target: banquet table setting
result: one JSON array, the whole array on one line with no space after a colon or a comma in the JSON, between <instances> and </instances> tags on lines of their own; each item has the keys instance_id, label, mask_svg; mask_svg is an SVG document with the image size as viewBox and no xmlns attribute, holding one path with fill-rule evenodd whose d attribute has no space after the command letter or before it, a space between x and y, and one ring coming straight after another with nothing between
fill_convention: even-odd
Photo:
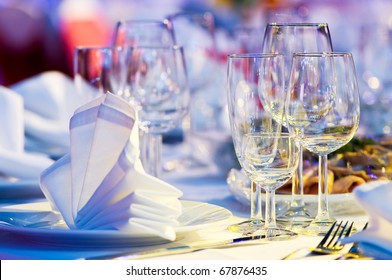
<instances>
[{"instance_id":1,"label":"banquet table setting","mask_svg":"<svg viewBox=\"0 0 392 280\"><path fill-rule=\"evenodd\" d=\"M261 53L218 53L210 13L190 23L194 42L185 37L181 46L175 41L190 31L173 28L166 20L119 21L115 28L115 39L111 47L82 46L75 49L74 78L56 71L44 72L8 87L0 86L0 108L3 112L0 125L0 260L284 260L392 260L392 187L390 143L384 139L369 143L355 137L359 125L360 101L353 54L333 51L327 23L269 23L266 28ZM315 253L312 249L328 237L336 250ZM360 140L353 150L340 150ZM346 255L354 245L360 253ZM168 20L180 20L183 14L176 14Z\"/></svg>"},{"instance_id":2,"label":"banquet table setting","mask_svg":"<svg viewBox=\"0 0 392 280\"><path fill-rule=\"evenodd\" d=\"M241 234L228 231L227 226L246 219L250 208L236 199L230 191L225 178L218 174L211 174L210 169L201 168L192 172L181 172L181 175L167 174L167 181L180 189L183 193L181 201L185 202L183 206L191 208L185 210L189 216L184 222L175 241L171 242L151 239L151 246L148 238L127 238L125 234L116 233L100 236L99 232L84 233L73 233L61 227L51 234L51 228L44 225L33 225L43 220L51 222L53 218L55 223L59 218L59 213L53 214L51 208L46 199L35 195L30 198L22 199L22 204L17 200L3 200L1 214L2 221L25 219L30 226L25 227L22 223L11 226L0 224L1 230L1 259L110 259L114 258L135 259L139 258L138 253L146 251L151 253L158 249L182 246L212 246L217 243L235 238L240 238ZM185 251L180 255L167 251L160 255L140 255L144 258L169 260L174 259L188 260L244 259L279 260L298 249L317 246L322 237L318 236L299 236L295 239L284 241L267 241L262 239L245 242L224 248L214 248L192 252ZM346 211L337 216L337 220L353 221L357 229L361 229L370 217L359 207L356 211ZM306 255L306 251L299 254L298 259L335 259L341 255ZM348 250L350 244L344 249ZM25 199L30 202L25 204ZM353 196L347 199L353 200Z\"/></svg>"},{"instance_id":3,"label":"banquet table setting","mask_svg":"<svg viewBox=\"0 0 392 280\"><path fill-rule=\"evenodd\" d=\"M130 232L115 230L68 229L64 222L65 216L57 204L57 209L51 206L56 202L56 191L61 185L66 188L65 177L55 179L52 194L45 197L38 183L31 179L3 182L1 186L1 207L0 211L1 223L0 253L2 259L118 259L185 260L248 259L280 260L296 250L303 249L294 259L336 259L349 249L351 242L337 255L312 255L305 249L317 246L322 237L299 235L291 240L277 241L270 241L263 239L256 239L223 246L226 241L243 238L242 234L227 230L228 226L246 220L249 213L249 193L244 192L227 175L227 166L217 166L213 158L209 165L164 172L162 177L164 182L168 183L168 195L174 191L173 196L178 197L182 207L181 213L178 217L179 224L174 227L175 237L170 236L170 231L155 224L154 228L158 233L151 236L145 228L138 232ZM369 220L369 214L379 215L378 211L368 212L359 205L353 194L331 194L330 201L331 209L338 220L354 222L355 227L359 232ZM164 144L163 160L169 162L172 158L176 158L186 150L183 144ZM388 250L391 240L374 232L375 236L361 237L365 240L380 240L376 244ZM305 199L309 207L317 208L317 198L314 194ZM291 197L286 194L277 212L287 209ZM382 213L391 213L387 205L383 205ZM233 168L228 174L238 174L240 171ZM169 224L166 217L162 217L165 227ZM159 182L160 193L166 184ZM384 220L383 225L390 226L391 222ZM380 202L375 193L373 202ZM385 255L374 254L379 257L385 258ZM156 183L150 188L156 190ZM171 200L162 200L167 204ZM59 192L60 197L65 195ZM65 164L56 162L61 166ZM239 180L244 179L239 175ZM50 188L50 183L45 184ZM59 200L65 201L65 197ZM370 198L368 202L372 206ZM137 228L137 222L133 225Z\"/></svg>"}]
</instances>

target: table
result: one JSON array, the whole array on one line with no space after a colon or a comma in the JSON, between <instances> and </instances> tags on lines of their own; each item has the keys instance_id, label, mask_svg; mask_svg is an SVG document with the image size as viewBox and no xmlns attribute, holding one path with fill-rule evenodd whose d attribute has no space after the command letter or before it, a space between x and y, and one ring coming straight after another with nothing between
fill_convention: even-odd
<instances>
[{"instance_id":1,"label":"table","mask_svg":"<svg viewBox=\"0 0 392 280\"><path fill-rule=\"evenodd\" d=\"M232 218L228 220L226 225L222 225L216 228L209 228L199 232L190 234L172 243L155 246L136 248L117 248L107 249L54 247L40 244L31 244L25 240L14 239L10 236L6 236L0 230L0 259L68 259L111 258L117 255L125 255L132 252L165 247L171 247L181 245L196 245L205 242L219 241L237 237L241 235L226 230L227 225L245 220L249 214L249 209L235 199L229 190L226 181L226 176L213 168L207 166L186 170L177 170L163 175L164 180L169 182L183 191L182 199L205 202L223 207L230 210L233 214ZM305 247L312 247L318 244L321 237L299 236L293 240L269 242L262 240L249 246L240 246L222 249L210 249L178 255L164 256L149 258L153 260L245 260L278 260L295 250ZM361 228L367 220L367 216L363 213L339 216L336 219L354 221L357 228ZM305 259L331 259L337 256L312 256Z\"/></svg>"}]
</instances>

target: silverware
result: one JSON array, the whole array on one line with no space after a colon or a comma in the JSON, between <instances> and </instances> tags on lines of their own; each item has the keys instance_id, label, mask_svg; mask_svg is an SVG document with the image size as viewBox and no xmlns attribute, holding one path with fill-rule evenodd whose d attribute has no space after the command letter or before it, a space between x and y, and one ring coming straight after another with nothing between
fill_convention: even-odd
<instances>
[{"instance_id":1,"label":"silverware","mask_svg":"<svg viewBox=\"0 0 392 280\"><path fill-rule=\"evenodd\" d=\"M161 248L137 252L133 252L129 254L125 253L121 253L113 255L104 255L96 257L88 258L87 259L92 259L96 260L101 259L116 259L120 260L133 259L141 259L155 257L172 255L188 253L208 249L212 249L234 247L242 245L253 245L256 243L260 243L260 240L265 239L265 235L257 235L255 236L246 236L227 240L214 242L191 246L192 245L185 245L165 248Z\"/></svg>"},{"instance_id":2,"label":"silverware","mask_svg":"<svg viewBox=\"0 0 392 280\"><path fill-rule=\"evenodd\" d=\"M342 237L346 237L350 235L352 231L353 227L353 221L347 229L348 221L343 226L341 221L338 225L336 221L335 221L329 230L324 237L320 242L315 248L301 248L291 253L282 259L285 260L291 259L301 251L305 250L309 251L309 253L322 255L331 254L336 254L340 252L344 247L344 246L340 241Z\"/></svg>"},{"instance_id":3,"label":"silverware","mask_svg":"<svg viewBox=\"0 0 392 280\"><path fill-rule=\"evenodd\" d=\"M352 246L347 253L343 254L337 258L338 260L357 259L372 259L363 255L359 249L359 242L354 242ZM362 230L362 231L366 229L368 225L368 223L366 223Z\"/></svg>"}]
</instances>

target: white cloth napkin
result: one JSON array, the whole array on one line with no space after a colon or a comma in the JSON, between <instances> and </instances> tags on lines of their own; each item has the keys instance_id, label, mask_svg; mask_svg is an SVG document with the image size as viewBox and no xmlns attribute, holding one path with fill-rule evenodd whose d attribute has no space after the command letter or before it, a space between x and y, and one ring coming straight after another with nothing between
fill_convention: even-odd
<instances>
[{"instance_id":1,"label":"white cloth napkin","mask_svg":"<svg viewBox=\"0 0 392 280\"><path fill-rule=\"evenodd\" d=\"M392 259L392 182L388 181L375 181L360 186L354 189L353 193L359 205L362 206L369 216L369 224L366 230L357 233L343 240L344 243L355 242L360 242L360 248L365 255L377 259Z\"/></svg>"},{"instance_id":2,"label":"white cloth napkin","mask_svg":"<svg viewBox=\"0 0 392 280\"><path fill-rule=\"evenodd\" d=\"M60 212L70 229L97 229L122 230L138 236L158 236L170 240L174 240L176 236L174 227L178 225L177 219L181 213L181 206L179 198L182 194L178 189L144 172L139 159L138 134L137 120L134 109L126 102L117 96L108 93L79 108L71 119L70 124L70 136L71 144L70 153L60 159L42 173L40 182L41 188L48 199Z\"/></svg>"},{"instance_id":3,"label":"white cloth napkin","mask_svg":"<svg viewBox=\"0 0 392 280\"><path fill-rule=\"evenodd\" d=\"M39 176L42 171L54 162L45 155L25 152L24 147L24 107L23 98L8 88L0 86L0 110L2 114L0 121L0 175L8 179L34 179L38 180Z\"/></svg>"},{"instance_id":4,"label":"white cloth napkin","mask_svg":"<svg viewBox=\"0 0 392 280\"><path fill-rule=\"evenodd\" d=\"M25 115L26 149L42 151L55 156L62 155L69 151L69 121L76 109L91 100L91 96L83 94L77 90L72 79L60 72L56 71L47 71L17 83L9 88L22 96L24 100Z\"/></svg>"}]
</instances>

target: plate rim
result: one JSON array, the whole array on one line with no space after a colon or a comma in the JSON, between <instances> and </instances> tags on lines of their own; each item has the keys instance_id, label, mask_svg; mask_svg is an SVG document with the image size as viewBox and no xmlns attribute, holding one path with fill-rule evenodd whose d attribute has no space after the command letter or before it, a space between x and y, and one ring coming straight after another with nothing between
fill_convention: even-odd
<instances>
[{"instance_id":1,"label":"plate rim","mask_svg":"<svg viewBox=\"0 0 392 280\"><path fill-rule=\"evenodd\" d=\"M0 229L4 232L16 234L23 238L28 239L32 242L36 243L66 247L89 248L99 245L99 240L108 239L113 239L113 244L102 244L101 248L108 247L117 247L121 246L136 247L154 245L171 242L159 236L151 235L143 235L131 233L125 231L107 230L71 230L68 228L54 228L32 227L26 227L15 225L0 225ZM206 202L202 202L187 200L180 200L180 202L204 205L213 209L218 210L224 214L221 219L214 222L210 222L201 224L175 227L176 236L176 240L187 233L201 230L211 226L226 223L232 216L231 211L221 206ZM23 205L27 207L37 205L43 205L51 208L48 200L28 203L2 206L0 210L12 210L12 206L17 208L14 210L23 211ZM32 213L37 212L47 212L47 209L30 210ZM69 245L65 245L60 241L67 238L70 240ZM93 240L94 238L96 241L89 244L85 244L86 240ZM51 237L46 239L46 242L39 242L46 237ZM6 211L11 213L13 211Z\"/></svg>"}]
</instances>

